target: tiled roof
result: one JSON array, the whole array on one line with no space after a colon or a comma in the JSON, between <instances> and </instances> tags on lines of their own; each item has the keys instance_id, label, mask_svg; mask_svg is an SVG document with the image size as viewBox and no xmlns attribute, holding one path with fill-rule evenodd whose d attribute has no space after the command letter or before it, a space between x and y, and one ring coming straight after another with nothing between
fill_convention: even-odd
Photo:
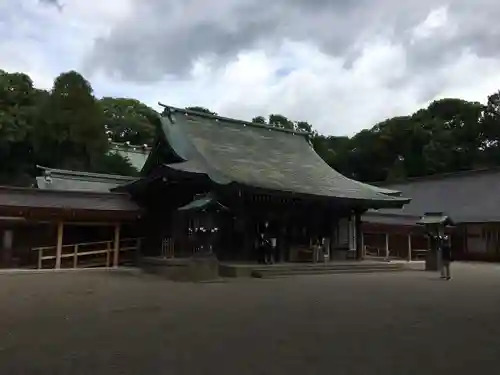
<instances>
[{"instance_id":1,"label":"tiled roof","mask_svg":"<svg viewBox=\"0 0 500 375\"><path fill-rule=\"evenodd\" d=\"M126 143L111 143L111 153L116 153L128 160L133 167L139 171L142 169L148 157L151 150L150 146L144 145L139 146L137 145L133 145Z\"/></svg>"},{"instance_id":2,"label":"tiled roof","mask_svg":"<svg viewBox=\"0 0 500 375\"><path fill-rule=\"evenodd\" d=\"M382 212L403 215L422 216L427 212L441 212L451 218L455 223L474 222L500 222L500 196L497 191L500 184L500 168L492 168L441 175L437 175L409 180L404 182L392 184L386 184L382 187L401 191L403 195L411 198L411 202L401 209L379 210Z\"/></svg>"},{"instance_id":3,"label":"tiled roof","mask_svg":"<svg viewBox=\"0 0 500 375\"><path fill-rule=\"evenodd\" d=\"M294 132L263 125L209 115L168 107L166 115L162 119L162 128L165 140L183 162L180 166L192 172L204 173L218 184L234 183L258 188L307 195L356 201L369 207L399 207L409 199L390 196L387 189L373 186L349 179L336 171L323 161L309 143L307 134ZM168 166L175 168L173 163Z\"/></svg>"},{"instance_id":4,"label":"tiled roof","mask_svg":"<svg viewBox=\"0 0 500 375\"><path fill-rule=\"evenodd\" d=\"M48 190L43 190L32 188L28 188L6 187L0 186L0 208L5 209L17 209L24 211L34 209L65 210L78 210L90 212L109 212L139 214L140 208L131 200L127 194L117 193L85 192Z\"/></svg>"},{"instance_id":5,"label":"tiled roof","mask_svg":"<svg viewBox=\"0 0 500 375\"><path fill-rule=\"evenodd\" d=\"M128 176L111 175L68 170L54 169L39 166L44 175L36 178L37 186L40 189L64 191L79 191L102 192L108 192L112 189L122 184L129 183L135 180L136 178Z\"/></svg>"}]
</instances>

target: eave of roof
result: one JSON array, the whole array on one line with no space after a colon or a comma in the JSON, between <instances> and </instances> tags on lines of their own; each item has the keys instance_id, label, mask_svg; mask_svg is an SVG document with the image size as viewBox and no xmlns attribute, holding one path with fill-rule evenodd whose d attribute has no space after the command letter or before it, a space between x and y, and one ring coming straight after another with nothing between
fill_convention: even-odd
<instances>
[{"instance_id":1,"label":"eave of roof","mask_svg":"<svg viewBox=\"0 0 500 375\"><path fill-rule=\"evenodd\" d=\"M49 173L52 176L56 175L61 176L73 177L80 178L87 178L104 180L124 182L133 181L137 177L120 175L106 174L97 173L78 171L72 170L58 169L41 166L37 164L37 168L41 170L45 173Z\"/></svg>"},{"instance_id":2,"label":"eave of roof","mask_svg":"<svg viewBox=\"0 0 500 375\"><path fill-rule=\"evenodd\" d=\"M207 210L213 208L216 210L228 210L228 208L220 203L214 195L210 193L195 197L192 201L183 206L178 208L178 211L200 211Z\"/></svg>"},{"instance_id":3,"label":"eave of roof","mask_svg":"<svg viewBox=\"0 0 500 375\"><path fill-rule=\"evenodd\" d=\"M56 190L44 190L33 188L14 187L6 186L0 186L0 207L6 208L7 207L25 209L40 209L98 211L106 211L139 213L142 209L131 200L128 194L121 193L80 191Z\"/></svg>"},{"instance_id":4,"label":"eave of roof","mask_svg":"<svg viewBox=\"0 0 500 375\"><path fill-rule=\"evenodd\" d=\"M362 222L377 224L396 225L413 226L417 226L417 221L421 219L421 216L415 215L407 215L399 213L387 212L375 210L369 210L362 215Z\"/></svg>"}]
</instances>

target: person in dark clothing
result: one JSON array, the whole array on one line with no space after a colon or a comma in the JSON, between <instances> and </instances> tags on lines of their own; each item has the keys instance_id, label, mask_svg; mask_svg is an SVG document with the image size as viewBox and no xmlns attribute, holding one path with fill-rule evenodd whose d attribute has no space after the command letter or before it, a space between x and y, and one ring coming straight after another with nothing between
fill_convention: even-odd
<instances>
[{"instance_id":1,"label":"person in dark clothing","mask_svg":"<svg viewBox=\"0 0 500 375\"><path fill-rule=\"evenodd\" d=\"M273 262L273 248L270 239L268 239L264 233L261 233L258 239L258 245L259 263L270 264L274 263Z\"/></svg>"},{"instance_id":2,"label":"person in dark clothing","mask_svg":"<svg viewBox=\"0 0 500 375\"><path fill-rule=\"evenodd\" d=\"M445 237L441 239L441 262L442 260L441 269L441 278L443 279L450 280L451 278L450 268L450 264L452 260L451 247L448 240L448 237Z\"/></svg>"},{"instance_id":3,"label":"person in dark clothing","mask_svg":"<svg viewBox=\"0 0 500 375\"><path fill-rule=\"evenodd\" d=\"M265 255L265 263L268 264L273 264L273 250L274 250L270 239L266 237L264 238L265 244L264 243Z\"/></svg>"}]
</instances>

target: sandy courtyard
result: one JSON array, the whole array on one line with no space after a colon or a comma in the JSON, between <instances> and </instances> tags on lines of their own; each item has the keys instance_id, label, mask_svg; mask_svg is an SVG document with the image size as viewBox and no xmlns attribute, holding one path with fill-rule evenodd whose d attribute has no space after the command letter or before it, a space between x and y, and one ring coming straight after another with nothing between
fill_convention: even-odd
<instances>
[{"instance_id":1,"label":"sandy courtyard","mask_svg":"<svg viewBox=\"0 0 500 375\"><path fill-rule=\"evenodd\" d=\"M79 271L53 274L0 275L0 374L88 374L95 375L134 374L302 374L423 374L491 374L500 372L500 265L457 264L453 281L438 281L435 274L414 271L384 274L309 276L270 280L243 280L206 284L174 283L149 275Z\"/></svg>"}]
</instances>

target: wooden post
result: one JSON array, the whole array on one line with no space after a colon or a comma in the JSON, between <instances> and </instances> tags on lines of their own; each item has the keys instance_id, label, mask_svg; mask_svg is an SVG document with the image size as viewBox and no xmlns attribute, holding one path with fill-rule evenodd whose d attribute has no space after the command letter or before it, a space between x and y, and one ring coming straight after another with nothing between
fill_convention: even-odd
<instances>
[{"instance_id":1,"label":"wooden post","mask_svg":"<svg viewBox=\"0 0 500 375\"><path fill-rule=\"evenodd\" d=\"M42 263L43 253L43 249L39 249L38 252L38 269L42 269Z\"/></svg>"},{"instance_id":2,"label":"wooden post","mask_svg":"<svg viewBox=\"0 0 500 375\"><path fill-rule=\"evenodd\" d=\"M120 232L120 225L118 222L116 225L115 223L114 238L114 246L113 263L113 267L118 267L119 258Z\"/></svg>"},{"instance_id":3,"label":"wooden post","mask_svg":"<svg viewBox=\"0 0 500 375\"><path fill-rule=\"evenodd\" d=\"M6 229L3 233L2 245L3 249L3 257L1 261L2 262L4 267L11 267L12 261L12 253L13 241L14 231L11 229Z\"/></svg>"},{"instance_id":4,"label":"wooden post","mask_svg":"<svg viewBox=\"0 0 500 375\"><path fill-rule=\"evenodd\" d=\"M358 260L362 260L363 258L362 240L361 221L361 215L358 211L355 214L355 222L354 220L355 228L355 237L356 255L356 259Z\"/></svg>"},{"instance_id":5,"label":"wooden post","mask_svg":"<svg viewBox=\"0 0 500 375\"><path fill-rule=\"evenodd\" d=\"M61 257L62 253L63 237L64 225L62 221L57 223L57 238L56 257L55 269L60 269L61 267Z\"/></svg>"},{"instance_id":6,"label":"wooden post","mask_svg":"<svg viewBox=\"0 0 500 375\"><path fill-rule=\"evenodd\" d=\"M77 243L76 245L74 245L73 262L73 268L77 268L78 256L78 249L79 247Z\"/></svg>"},{"instance_id":7,"label":"wooden post","mask_svg":"<svg viewBox=\"0 0 500 375\"><path fill-rule=\"evenodd\" d=\"M410 262L412 259L412 236L411 232L409 233L408 234L408 261Z\"/></svg>"},{"instance_id":8,"label":"wooden post","mask_svg":"<svg viewBox=\"0 0 500 375\"><path fill-rule=\"evenodd\" d=\"M111 245L110 241L107 241L106 244L106 267L109 267L110 265Z\"/></svg>"},{"instance_id":9,"label":"wooden post","mask_svg":"<svg viewBox=\"0 0 500 375\"><path fill-rule=\"evenodd\" d=\"M388 259L389 259L389 233L385 233L385 258Z\"/></svg>"},{"instance_id":10,"label":"wooden post","mask_svg":"<svg viewBox=\"0 0 500 375\"><path fill-rule=\"evenodd\" d=\"M364 243L364 233L361 226L360 232L361 240L362 256L363 260L366 256L366 249ZM362 227L362 224L361 225Z\"/></svg>"}]
</instances>

